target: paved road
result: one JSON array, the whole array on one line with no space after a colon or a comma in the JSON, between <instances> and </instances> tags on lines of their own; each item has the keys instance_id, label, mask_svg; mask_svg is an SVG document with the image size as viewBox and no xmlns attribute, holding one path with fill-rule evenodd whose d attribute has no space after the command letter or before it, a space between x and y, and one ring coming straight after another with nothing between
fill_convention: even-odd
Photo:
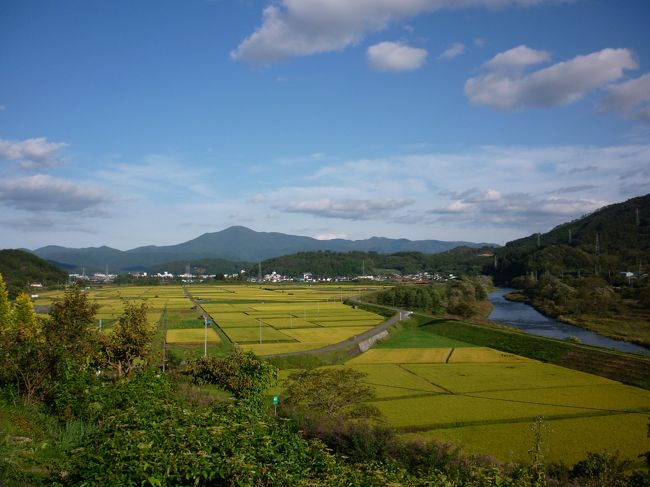
<instances>
[{"instance_id":1,"label":"paved road","mask_svg":"<svg viewBox=\"0 0 650 487\"><path fill-rule=\"evenodd\" d=\"M349 350L359 346L359 344L387 330L400 321L404 320L409 318L411 313L404 310L398 310L395 315L371 329L361 334L341 342L316 349L297 352L286 353L270 355L265 355L265 357L283 357L305 355L344 350ZM361 305L361 301L350 300ZM384 307L393 311L395 308Z\"/></svg>"}]
</instances>

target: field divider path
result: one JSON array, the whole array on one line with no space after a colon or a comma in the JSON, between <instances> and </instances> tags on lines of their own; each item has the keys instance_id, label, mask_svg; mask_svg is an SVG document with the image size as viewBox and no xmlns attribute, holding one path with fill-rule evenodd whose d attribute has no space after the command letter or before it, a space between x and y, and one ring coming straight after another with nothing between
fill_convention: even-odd
<instances>
[{"instance_id":1,"label":"field divider path","mask_svg":"<svg viewBox=\"0 0 650 487\"><path fill-rule=\"evenodd\" d=\"M500 398L494 397L489 397L478 395L475 393L460 393L459 396L471 397L477 399L493 400L498 401L512 403L518 403L545 406L554 406L566 408L597 411L605 413L616 413L620 412L627 413L646 412L650 411L648 408L626 409L614 409L600 408L588 406L581 406L562 404L558 404L542 402Z\"/></svg>"},{"instance_id":2,"label":"field divider path","mask_svg":"<svg viewBox=\"0 0 650 487\"><path fill-rule=\"evenodd\" d=\"M214 329L221 339L223 344L224 342L230 348L234 348L234 343L226 333L219 326L217 322L213 318L197 301L190 293L184 285L183 290L187 298L195 305L196 311L200 313L203 319L205 320L209 319L212 323L211 329Z\"/></svg>"},{"instance_id":3,"label":"field divider path","mask_svg":"<svg viewBox=\"0 0 650 487\"><path fill-rule=\"evenodd\" d=\"M455 350L455 348L451 348L451 349L445 361L446 364L448 364Z\"/></svg>"},{"instance_id":4,"label":"field divider path","mask_svg":"<svg viewBox=\"0 0 650 487\"><path fill-rule=\"evenodd\" d=\"M475 420L440 423L432 423L427 425L407 426L399 426L393 428L400 433L415 433L446 429L452 429L479 426L501 425L505 424L532 423L538 420L539 416L526 416L522 417L485 420ZM581 414L572 413L551 415L544 416L544 421L551 421L584 418L591 418L615 416L634 414L645 414L637 411L613 411L609 412L588 412Z\"/></svg>"},{"instance_id":5,"label":"field divider path","mask_svg":"<svg viewBox=\"0 0 650 487\"><path fill-rule=\"evenodd\" d=\"M403 364L397 364L397 367L406 372L431 385L440 389L446 391L447 394L452 395L457 395L457 394L441 385L433 382L404 367L403 368Z\"/></svg>"}]
</instances>

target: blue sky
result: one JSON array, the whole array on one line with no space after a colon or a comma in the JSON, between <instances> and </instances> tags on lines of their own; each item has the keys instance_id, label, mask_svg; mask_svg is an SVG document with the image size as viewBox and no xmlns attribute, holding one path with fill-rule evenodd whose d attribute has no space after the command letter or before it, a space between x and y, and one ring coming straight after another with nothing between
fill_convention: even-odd
<instances>
[{"instance_id":1,"label":"blue sky","mask_svg":"<svg viewBox=\"0 0 650 487\"><path fill-rule=\"evenodd\" d=\"M35 248L49 244L77 247L107 245L121 249L177 243L233 225L324 238L367 238L371 236L505 242L578 217L605 205L650 192L650 7L649 1L553 0L218 0L60 1L4 0L0 5L0 247Z\"/></svg>"}]
</instances>

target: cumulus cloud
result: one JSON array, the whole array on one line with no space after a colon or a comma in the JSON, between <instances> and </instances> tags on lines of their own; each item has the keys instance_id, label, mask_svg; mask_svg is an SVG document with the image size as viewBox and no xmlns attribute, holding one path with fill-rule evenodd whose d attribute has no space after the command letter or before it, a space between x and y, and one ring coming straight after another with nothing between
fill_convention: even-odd
<instances>
[{"instance_id":1,"label":"cumulus cloud","mask_svg":"<svg viewBox=\"0 0 650 487\"><path fill-rule=\"evenodd\" d=\"M262 25L254 32L241 42L239 46L230 53L231 58L258 64L266 64L294 57L341 50L360 41L366 33L383 29L391 22L429 12L445 9L454 9L481 6L492 8L501 8L511 6L529 6L545 3L557 3L561 0L366 0L342 1L338 0L281 0L267 6L263 11Z\"/></svg>"},{"instance_id":2,"label":"cumulus cloud","mask_svg":"<svg viewBox=\"0 0 650 487\"><path fill-rule=\"evenodd\" d=\"M411 47L402 43L390 42L383 42L370 46L367 50L367 57L370 64L374 69L381 71L409 71L419 69L424 63L428 54L425 49Z\"/></svg>"},{"instance_id":3,"label":"cumulus cloud","mask_svg":"<svg viewBox=\"0 0 650 487\"><path fill-rule=\"evenodd\" d=\"M528 66L538 64L550 60L551 56L547 51L543 51L532 49L526 46L522 45L498 54L485 64L486 67L493 70L509 70L515 68L524 68Z\"/></svg>"},{"instance_id":4,"label":"cumulus cloud","mask_svg":"<svg viewBox=\"0 0 650 487\"><path fill-rule=\"evenodd\" d=\"M562 197L554 195L539 195L523 192L515 192L502 194L494 190L481 190L474 188L452 198L451 202L444 206L432 209L431 214L436 215L443 221L451 221L479 226L536 228L548 228L550 222L561 222L593 211L609 203L609 201L600 199Z\"/></svg>"},{"instance_id":5,"label":"cumulus cloud","mask_svg":"<svg viewBox=\"0 0 650 487\"><path fill-rule=\"evenodd\" d=\"M322 200L309 200L290 203L283 207L275 207L289 213L304 213L329 218L336 218L354 220L363 220L375 218L386 214L394 210L402 208L413 203L413 201L402 199L346 200L320 199Z\"/></svg>"},{"instance_id":6,"label":"cumulus cloud","mask_svg":"<svg viewBox=\"0 0 650 487\"><path fill-rule=\"evenodd\" d=\"M33 138L19 141L0 139L0 159L18 161L21 166L28 169L33 169L60 165L62 161L57 155L60 150L68 145L64 143L56 143L48 142L46 138Z\"/></svg>"},{"instance_id":7,"label":"cumulus cloud","mask_svg":"<svg viewBox=\"0 0 650 487\"><path fill-rule=\"evenodd\" d=\"M447 60L452 59L459 56L463 54L465 50L465 44L458 42L454 42L451 46L440 54L437 59L440 60Z\"/></svg>"},{"instance_id":8,"label":"cumulus cloud","mask_svg":"<svg viewBox=\"0 0 650 487\"><path fill-rule=\"evenodd\" d=\"M639 77L611 87L599 106L601 111L621 113L627 118L650 122L650 72Z\"/></svg>"},{"instance_id":9,"label":"cumulus cloud","mask_svg":"<svg viewBox=\"0 0 650 487\"><path fill-rule=\"evenodd\" d=\"M526 46L519 46L508 51L498 54L484 65L485 73L477 77L468 79L465 85L465 93L472 103L483 105L499 110L515 110L534 107L550 107L572 103L580 99L589 91L603 87L621 78L625 70L636 69L638 65L630 49L606 49L586 55L579 56L530 73L525 73L525 68L549 60L550 56L547 52L531 49Z\"/></svg>"},{"instance_id":10,"label":"cumulus cloud","mask_svg":"<svg viewBox=\"0 0 650 487\"><path fill-rule=\"evenodd\" d=\"M96 187L58 178L51 177L47 175L36 175L34 176L0 180L0 203L10 208L38 212L79 212L95 208L104 203L109 199L102 190Z\"/></svg>"}]
</instances>

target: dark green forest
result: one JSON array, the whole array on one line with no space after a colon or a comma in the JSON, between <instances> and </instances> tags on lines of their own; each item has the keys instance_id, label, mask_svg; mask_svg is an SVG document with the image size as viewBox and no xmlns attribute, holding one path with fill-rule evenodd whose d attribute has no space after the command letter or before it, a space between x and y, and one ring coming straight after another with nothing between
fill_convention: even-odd
<instances>
[{"instance_id":1,"label":"dark green forest","mask_svg":"<svg viewBox=\"0 0 650 487\"><path fill-rule=\"evenodd\" d=\"M434 254L426 254L418 252L402 252L390 254L382 254L375 252L334 252L330 251L302 252L266 260L261 263L262 274L267 274L273 272L294 277L301 277L303 273L309 272L318 277L357 277L363 274L370 275L413 275L424 272L446 274L450 273L472 275L478 275L486 263L492 261L492 248L488 247L480 249L465 247L459 247L445 252ZM257 275L260 268L256 265L249 268L249 273Z\"/></svg>"},{"instance_id":2,"label":"dark green forest","mask_svg":"<svg viewBox=\"0 0 650 487\"><path fill-rule=\"evenodd\" d=\"M4 277L8 291L11 297L17 296L20 292L29 290L30 283L35 281L43 284L47 286L52 285L65 284L68 279L68 274L64 271L44 260L30 253L21 250L13 249L0 250L0 272Z\"/></svg>"},{"instance_id":3,"label":"dark green forest","mask_svg":"<svg viewBox=\"0 0 650 487\"><path fill-rule=\"evenodd\" d=\"M582 277L589 275L601 276L613 283L621 281L620 272L648 273L650 261L650 194L620 203L602 208L591 214L581 218L558 226L546 233L534 234L524 238L508 242L504 247L495 249L496 263L490 261L483 270L494 277L497 283L507 283L516 277L531 274L536 277L548 273L559 277L563 276Z\"/></svg>"}]
</instances>

